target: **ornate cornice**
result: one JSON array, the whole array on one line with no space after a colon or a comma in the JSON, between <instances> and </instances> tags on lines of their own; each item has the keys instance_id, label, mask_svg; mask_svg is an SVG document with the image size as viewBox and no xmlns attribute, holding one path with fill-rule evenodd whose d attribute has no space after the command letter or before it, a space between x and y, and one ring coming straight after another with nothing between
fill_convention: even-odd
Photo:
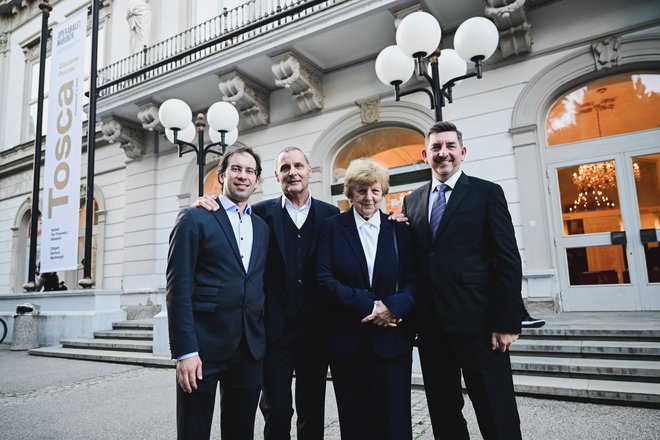
<instances>
[{"instance_id":1,"label":"ornate cornice","mask_svg":"<svg viewBox=\"0 0 660 440\"><path fill-rule=\"evenodd\" d=\"M236 106L242 116L241 121L245 123L249 128L265 125L269 123L269 92L265 89L238 72L236 71L220 76L219 89L223 96L223 100L231 103Z\"/></svg>"},{"instance_id":2,"label":"ornate cornice","mask_svg":"<svg viewBox=\"0 0 660 440\"><path fill-rule=\"evenodd\" d=\"M303 59L299 56L291 52L287 52L271 58L271 69L275 77L275 85L291 90L292 98L304 114L322 109L324 104L324 99L322 82L319 70Z\"/></svg>"}]
</instances>

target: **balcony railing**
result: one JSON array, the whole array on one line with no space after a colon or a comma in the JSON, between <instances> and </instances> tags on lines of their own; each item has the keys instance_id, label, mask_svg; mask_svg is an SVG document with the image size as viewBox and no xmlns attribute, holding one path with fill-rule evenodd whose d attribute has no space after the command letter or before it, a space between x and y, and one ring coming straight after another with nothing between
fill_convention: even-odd
<instances>
[{"instance_id":1,"label":"balcony railing","mask_svg":"<svg viewBox=\"0 0 660 440\"><path fill-rule=\"evenodd\" d=\"M231 10L224 9L223 13L186 31L149 47L145 46L143 50L99 70L97 88L100 97L108 96L202 59L230 47L235 46L261 35L288 25L347 0L251 0Z\"/></svg>"}]
</instances>

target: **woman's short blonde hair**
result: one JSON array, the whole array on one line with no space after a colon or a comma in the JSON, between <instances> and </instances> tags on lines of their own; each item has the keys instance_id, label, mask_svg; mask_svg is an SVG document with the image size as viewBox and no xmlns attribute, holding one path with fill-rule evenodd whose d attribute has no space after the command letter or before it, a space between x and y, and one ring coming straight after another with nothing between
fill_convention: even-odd
<instances>
[{"instance_id":1,"label":"woman's short blonde hair","mask_svg":"<svg viewBox=\"0 0 660 440\"><path fill-rule=\"evenodd\" d=\"M344 180L344 194L348 199L352 199L352 193L356 186L370 186L376 183L380 183L383 191L383 195L387 194L389 190L389 172L387 168L380 163L371 159L363 158L352 160L345 173Z\"/></svg>"}]
</instances>

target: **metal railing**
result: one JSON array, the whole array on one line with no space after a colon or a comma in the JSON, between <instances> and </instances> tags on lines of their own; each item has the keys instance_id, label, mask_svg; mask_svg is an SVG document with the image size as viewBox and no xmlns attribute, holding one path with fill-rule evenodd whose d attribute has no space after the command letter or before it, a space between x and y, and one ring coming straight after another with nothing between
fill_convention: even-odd
<instances>
[{"instance_id":1,"label":"metal railing","mask_svg":"<svg viewBox=\"0 0 660 440\"><path fill-rule=\"evenodd\" d=\"M211 19L170 38L145 48L141 51L99 70L97 86L99 97L108 96L207 57L211 55L292 23L348 0L251 0L231 10L224 9L223 13Z\"/></svg>"}]
</instances>

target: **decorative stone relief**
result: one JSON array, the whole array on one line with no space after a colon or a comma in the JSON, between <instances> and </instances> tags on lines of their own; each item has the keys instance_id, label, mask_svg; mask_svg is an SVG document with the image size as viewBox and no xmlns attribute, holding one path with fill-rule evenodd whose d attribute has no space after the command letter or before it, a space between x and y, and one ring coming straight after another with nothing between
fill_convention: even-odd
<instances>
[{"instance_id":1,"label":"decorative stone relief","mask_svg":"<svg viewBox=\"0 0 660 440\"><path fill-rule=\"evenodd\" d=\"M158 115L159 107L156 103L150 102L139 106L137 115L138 119L142 125L143 128L150 131L164 132L164 128L160 122Z\"/></svg>"},{"instance_id":2,"label":"decorative stone relief","mask_svg":"<svg viewBox=\"0 0 660 440\"><path fill-rule=\"evenodd\" d=\"M611 68L619 65L620 61L620 55L619 51L621 44L621 37L613 37L604 40L592 45L596 69L599 70Z\"/></svg>"},{"instance_id":3,"label":"decorative stone relief","mask_svg":"<svg viewBox=\"0 0 660 440\"><path fill-rule=\"evenodd\" d=\"M287 52L278 56L271 58L272 64L271 69L275 77L275 84L280 87L283 87L291 90L293 100L296 102L300 110L304 113L315 111L322 109L324 104L324 98L321 77L317 69L313 67L310 63L304 61L298 56L291 52Z\"/></svg>"},{"instance_id":4,"label":"decorative stone relief","mask_svg":"<svg viewBox=\"0 0 660 440\"><path fill-rule=\"evenodd\" d=\"M527 0L485 0L488 5L485 9L485 14L493 20L500 33L500 40L499 45L501 54L503 58L523 53L527 53L531 51L532 42L531 33L531 25L527 22L526 12L528 5Z\"/></svg>"},{"instance_id":5,"label":"decorative stone relief","mask_svg":"<svg viewBox=\"0 0 660 440\"><path fill-rule=\"evenodd\" d=\"M131 159L136 159L141 158L145 153L144 140L143 131L132 126L129 122L121 120L117 118L107 118L102 121L101 130L107 143L119 143L127 157Z\"/></svg>"},{"instance_id":6,"label":"decorative stone relief","mask_svg":"<svg viewBox=\"0 0 660 440\"><path fill-rule=\"evenodd\" d=\"M269 92L265 89L249 79L237 72L232 72L227 74L220 76L220 81L218 86L224 101L231 102L239 111L242 117L241 121L245 123L249 128L269 124Z\"/></svg>"},{"instance_id":7,"label":"decorative stone relief","mask_svg":"<svg viewBox=\"0 0 660 440\"><path fill-rule=\"evenodd\" d=\"M9 33L5 32L1 32L3 33L0 33L0 54L7 52L9 48Z\"/></svg>"},{"instance_id":8,"label":"decorative stone relief","mask_svg":"<svg viewBox=\"0 0 660 440\"><path fill-rule=\"evenodd\" d=\"M366 125L375 123L380 122L380 112L379 101L375 100L358 103L360 110L361 118L363 125Z\"/></svg>"}]
</instances>

